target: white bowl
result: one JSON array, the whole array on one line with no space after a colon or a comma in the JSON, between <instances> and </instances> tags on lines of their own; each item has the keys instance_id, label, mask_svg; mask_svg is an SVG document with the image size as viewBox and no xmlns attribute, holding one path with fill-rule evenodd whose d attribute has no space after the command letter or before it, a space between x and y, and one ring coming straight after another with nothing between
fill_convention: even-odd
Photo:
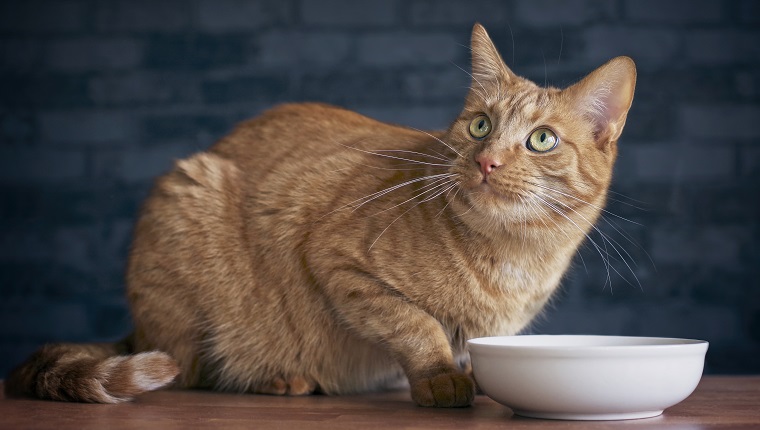
<instances>
[{"instance_id":1,"label":"white bowl","mask_svg":"<svg viewBox=\"0 0 760 430\"><path fill-rule=\"evenodd\" d=\"M701 378L708 342L700 340L613 336L545 335L476 338L468 341L474 376L481 389L494 400L512 409L516 415L538 418L580 420L613 420L646 418L660 415L664 409L679 403L693 392Z\"/></svg>"}]
</instances>

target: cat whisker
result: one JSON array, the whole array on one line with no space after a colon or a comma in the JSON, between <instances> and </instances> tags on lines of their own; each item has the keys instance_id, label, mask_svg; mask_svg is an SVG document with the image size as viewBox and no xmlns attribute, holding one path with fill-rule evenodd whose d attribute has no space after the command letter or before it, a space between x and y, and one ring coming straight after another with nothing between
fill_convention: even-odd
<instances>
[{"instance_id":1,"label":"cat whisker","mask_svg":"<svg viewBox=\"0 0 760 430\"><path fill-rule=\"evenodd\" d=\"M404 182L370 194L347 203L344 205L327 213L318 219L320 220L334 213L352 206L360 202L359 206L355 207L354 211L363 205L371 201L395 190L408 185L425 180L447 177L455 174L435 174L413 179Z\"/></svg>"},{"instance_id":2,"label":"cat whisker","mask_svg":"<svg viewBox=\"0 0 760 430\"><path fill-rule=\"evenodd\" d=\"M592 245L599 254L605 265L607 275L604 286L606 287L607 283L612 284L610 269L611 265L609 261L609 253L605 251L607 258L602 251L602 248L591 238L589 234L555 205L541 197L537 193L531 192L533 197L541 202L553 211L567 220L574 225L576 229L582 233ZM615 270L614 266L612 269Z\"/></svg>"},{"instance_id":3,"label":"cat whisker","mask_svg":"<svg viewBox=\"0 0 760 430\"><path fill-rule=\"evenodd\" d=\"M361 152L368 154L399 160L403 161L407 161L413 163L431 166L454 167L450 164L430 163L428 162L406 158L383 154L372 151L362 149L342 144L339 145Z\"/></svg>"},{"instance_id":4,"label":"cat whisker","mask_svg":"<svg viewBox=\"0 0 760 430\"><path fill-rule=\"evenodd\" d=\"M558 193L565 196L600 210L603 212L601 219L629 242L643 252L650 261L654 268L655 265L651 257L647 251L620 228L611 222L604 214L605 213L628 222L641 226L642 224L635 222L592 204L584 200L552 188L533 183L528 182L529 184L543 188L549 191ZM636 264L634 258L630 259Z\"/></svg>"},{"instance_id":5,"label":"cat whisker","mask_svg":"<svg viewBox=\"0 0 760 430\"><path fill-rule=\"evenodd\" d=\"M549 227L544 220L544 218L538 212L539 209L546 218L554 225L555 229L560 230L570 241L571 239L567 231L563 228L555 221L552 218L546 210L537 203L531 200L528 200L529 206L531 208L532 212L536 214L536 218L541 221L545 228L549 229ZM586 265L585 260L580 252L577 249L576 252L579 257L580 258L585 271L588 275L588 269Z\"/></svg>"},{"instance_id":6,"label":"cat whisker","mask_svg":"<svg viewBox=\"0 0 760 430\"><path fill-rule=\"evenodd\" d=\"M609 200L617 202L636 209L644 211L649 211L649 209L635 205L632 203L616 198L608 197ZM612 190L608 190L608 193L610 193L637 203L641 205L649 205L648 203L643 201L637 200L626 195Z\"/></svg>"},{"instance_id":7,"label":"cat whisker","mask_svg":"<svg viewBox=\"0 0 760 430\"><path fill-rule=\"evenodd\" d=\"M452 183L448 178L440 178L420 188L421 192L402 202L371 215L371 216L375 216L382 213L389 211L397 207L401 206L422 196L428 193L432 192L436 192L440 187L444 187ZM424 202L428 201L431 199L429 197L421 201ZM428 188L427 191L423 189ZM357 207L354 211L359 208Z\"/></svg>"},{"instance_id":8,"label":"cat whisker","mask_svg":"<svg viewBox=\"0 0 760 430\"><path fill-rule=\"evenodd\" d=\"M648 252L638 243L627 233L619 226L612 221L602 214L601 219L605 222L614 230L623 237L630 243L636 247L645 254L652 265L656 272L656 266L652 258Z\"/></svg>"},{"instance_id":9,"label":"cat whisker","mask_svg":"<svg viewBox=\"0 0 760 430\"><path fill-rule=\"evenodd\" d=\"M607 242L626 266L633 276L639 288L643 290L643 288L635 272L629 263L628 258L635 265L635 261L633 258L622 245L613 238L607 236L602 231L583 215L576 210L565 203L549 195L545 196L563 206L577 215L582 219L595 231L600 235L604 244L605 244L605 250ZM618 272L613 268L621 277L625 281L630 285L635 286L627 280L628 279ZM624 252L628 259L621 254L620 249Z\"/></svg>"},{"instance_id":10,"label":"cat whisker","mask_svg":"<svg viewBox=\"0 0 760 430\"><path fill-rule=\"evenodd\" d=\"M635 199L624 194L617 192L613 190L609 189L608 194L607 200L617 202L636 209L644 211L648 211L648 209L644 207L641 207L629 202L629 201L635 202L643 206L648 206L649 203ZM587 190L592 190L591 186L583 181L573 180L566 178L563 180L571 182L576 186L581 186ZM630 201L621 200L617 198L609 197L609 194L613 194L626 199Z\"/></svg>"},{"instance_id":11,"label":"cat whisker","mask_svg":"<svg viewBox=\"0 0 760 430\"><path fill-rule=\"evenodd\" d=\"M443 154L431 148L428 148L429 150L437 155L441 156L441 157L445 158L447 157Z\"/></svg>"},{"instance_id":12,"label":"cat whisker","mask_svg":"<svg viewBox=\"0 0 760 430\"><path fill-rule=\"evenodd\" d=\"M370 202L391 192L408 185L425 180L435 179L434 183L442 180L446 180L451 177L455 176L455 174L443 174L439 175L432 175L407 181L401 184L398 184L372 194L361 199L358 199L353 202L349 203L349 205L353 205L353 204L361 201L361 203L353 208L352 212L354 212L364 205ZM423 188L427 187L431 184L421 187Z\"/></svg>"},{"instance_id":13,"label":"cat whisker","mask_svg":"<svg viewBox=\"0 0 760 430\"><path fill-rule=\"evenodd\" d=\"M483 90L482 97L485 100L487 100L487 95L488 93L485 87L474 75L458 65L454 62L450 61L453 65L471 77L482 89Z\"/></svg>"},{"instance_id":14,"label":"cat whisker","mask_svg":"<svg viewBox=\"0 0 760 430\"><path fill-rule=\"evenodd\" d=\"M420 155L436 159L446 162L451 162L451 160L449 159L433 155L415 151L405 150L387 149L385 150L373 150L376 152L390 152L407 153L411 154Z\"/></svg>"},{"instance_id":15,"label":"cat whisker","mask_svg":"<svg viewBox=\"0 0 760 430\"><path fill-rule=\"evenodd\" d=\"M455 182L451 181L446 182L448 183L442 184L437 193L431 196L425 198L422 202L427 202L433 200L446 192L451 188L455 186Z\"/></svg>"},{"instance_id":16,"label":"cat whisker","mask_svg":"<svg viewBox=\"0 0 760 430\"><path fill-rule=\"evenodd\" d=\"M379 170L394 171L427 171L429 167L400 167L396 168L384 167L374 166L366 164L359 164L360 166Z\"/></svg>"},{"instance_id":17,"label":"cat whisker","mask_svg":"<svg viewBox=\"0 0 760 430\"><path fill-rule=\"evenodd\" d=\"M372 243L368 249L368 253L386 231L397 221L406 214L421 204L432 200L448 192L452 189L460 185L460 183L447 180L442 183L440 183L425 191L420 193L405 201L377 213L378 214L400 206L418 198L427 193L433 193L433 195L419 201L388 224ZM449 202L443 208L439 213L439 214L448 206ZM424 187L432 185L433 184L429 184ZM440 182L440 180L434 182Z\"/></svg>"},{"instance_id":18,"label":"cat whisker","mask_svg":"<svg viewBox=\"0 0 760 430\"><path fill-rule=\"evenodd\" d=\"M461 157L463 157L463 155L451 146L445 142L441 139L435 136L428 132L412 127L408 127L410 128L417 131L425 134L433 138L450 149L455 153Z\"/></svg>"},{"instance_id":19,"label":"cat whisker","mask_svg":"<svg viewBox=\"0 0 760 430\"><path fill-rule=\"evenodd\" d=\"M636 225L643 226L639 223L618 215L607 210L597 205L595 205L582 199L576 197L568 193L563 192L540 184L526 181L528 184L556 193L560 194L564 196L585 204L596 209L613 216Z\"/></svg>"},{"instance_id":20,"label":"cat whisker","mask_svg":"<svg viewBox=\"0 0 760 430\"><path fill-rule=\"evenodd\" d=\"M453 187L448 190L445 197L447 201L446 205L435 215L435 218L438 218L445 210L450 204L453 199L455 199L458 193L461 189L461 182L455 182ZM453 196L449 200L449 195L452 189L453 189L456 188L456 190Z\"/></svg>"},{"instance_id":21,"label":"cat whisker","mask_svg":"<svg viewBox=\"0 0 760 430\"><path fill-rule=\"evenodd\" d=\"M385 228L372 243L368 249L368 253L372 248L387 230L397 221L402 217L415 208L426 201L428 200L423 200L418 202L414 205L405 211L400 215L397 217L387 226Z\"/></svg>"}]
</instances>

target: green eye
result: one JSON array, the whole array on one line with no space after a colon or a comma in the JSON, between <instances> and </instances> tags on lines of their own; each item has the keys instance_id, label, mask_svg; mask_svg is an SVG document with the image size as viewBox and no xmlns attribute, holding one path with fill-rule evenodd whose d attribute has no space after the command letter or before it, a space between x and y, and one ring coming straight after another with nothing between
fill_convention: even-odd
<instances>
[{"instance_id":1,"label":"green eye","mask_svg":"<svg viewBox=\"0 0 760 430\"><path fill-rule=\"evenodd\" d=\"M469 131L471 135L475 138L480 139L485 137L491 132L492 126L490 119L486 115L482 114L475 117L472 121L469 126Z\"/></svg>"},{"instance_id":2,"label":"green eye","mask_svg":"<svg viewBox=\"0 0 760 430\"><path fill-rule=\"evenodd\" d=\"M556 147L559 141L559 139L553 131L547 128L541 127L532 132L527 142L527 148L535 152L541 152L541 153L550 151Z\"/></svg>"}]
</instances>

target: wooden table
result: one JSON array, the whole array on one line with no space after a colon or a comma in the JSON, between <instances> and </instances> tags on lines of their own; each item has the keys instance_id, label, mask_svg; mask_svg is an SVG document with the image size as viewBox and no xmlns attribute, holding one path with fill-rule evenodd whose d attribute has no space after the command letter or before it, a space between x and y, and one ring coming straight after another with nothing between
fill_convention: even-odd
<instances>
[{"instance_id":1,"label":"wooden table","mask_svg":"<svg viewBox=\"0 0 760 430\"><path fill-rule=\"evenodd\" d=\"M682 429L717 427L726 428L760 428L760 376L746 377L705 377L692 395L682 403L669 409L660 417L628 421L584 422L540 420L513 416L510 410L481 395L472 407L461 409L430 409L413 406L407 391L338 397L319 396L291 397L228 394L200 391L163 391L146 394L133 403L114 405L77 404L0 397L0 429L169 429L243 428L248 429L362 429L375 428L398 429L442 429L541 428L587 429L628 426L639 428L653 428L672 427Z\"/></svg>"}]
</instances>

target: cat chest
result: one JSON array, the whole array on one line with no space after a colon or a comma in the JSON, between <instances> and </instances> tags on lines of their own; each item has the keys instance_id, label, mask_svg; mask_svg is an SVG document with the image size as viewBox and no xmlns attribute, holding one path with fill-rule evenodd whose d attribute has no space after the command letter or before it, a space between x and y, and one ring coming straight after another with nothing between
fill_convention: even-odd
<instances>
[{"instance_id":1,"label":"cat chest","mask_svg":"<svg viewBox=\"0 0 760 430\"><path fill-rule=\"evenodd\" d=\"M534 272L522 267L509 262L505 262L500 265L495 267L491 272L492 281L497 285L499 289L503 289L516 291L534 289L540 281Z\"/></svg>"}]
</instances>

